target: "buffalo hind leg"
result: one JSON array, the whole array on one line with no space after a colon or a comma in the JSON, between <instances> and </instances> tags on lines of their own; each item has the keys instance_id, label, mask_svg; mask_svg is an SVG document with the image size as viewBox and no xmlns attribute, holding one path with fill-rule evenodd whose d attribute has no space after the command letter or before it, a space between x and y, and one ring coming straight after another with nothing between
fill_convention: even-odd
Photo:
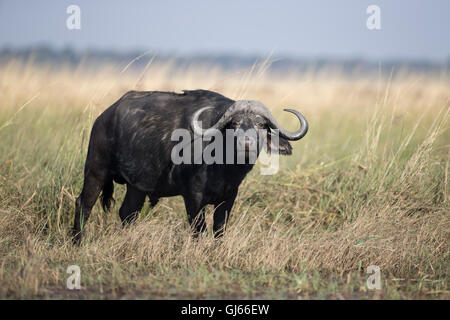
<instances>
[{"instance_id":1,"label":"buffalo hind leg","mask_svg":"<svg viewBox=\"0 0 450 320\"><path fill-rule=\"evenodd\" d=\"M79 245L81 240L82 231L90 215L92 209L102 189L104 183L98 180L95 176L91 175L87 175L85 178L83 188L80 196L76 199L75 217L73 229L73 240L74 244Z\"/></svg>"},{"instance_id":2,"label":"buffalo hind leg","mask_svg":"<svg viewBox=\"0 0 450 320\"><path fill-rule=\"evenodd\" d=\"M127 185L127 190L125 198L119 211L119 214L122 221L123 227L133 222L137 219L139 213L145 201L146 193L143 192L135 188L128 184Z\"/></svg>"}]
</instances>

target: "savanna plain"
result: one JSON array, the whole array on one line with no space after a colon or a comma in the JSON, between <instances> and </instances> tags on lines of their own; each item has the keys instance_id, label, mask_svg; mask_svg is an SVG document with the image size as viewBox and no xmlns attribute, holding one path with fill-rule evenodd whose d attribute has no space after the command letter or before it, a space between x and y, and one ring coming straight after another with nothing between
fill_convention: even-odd
<instances>
[{"instance_id":1,"label":"savanna plain","mask_svg":"<svg viewBox=\"0 0 450 320\"><path fill-rule=\"evenodd\" d=\"M396 70L392 73L349 74L335 68L278 74L269 71L270 60L262 61L246 69L230 72L217 67L195 66L179 69L172 63L149 59L149 64L138 72L131 65L105 65L92 68L85 65L56 67L29 61L11 60L0 65L0 298L39 299L225 299L450 299L450 199L448 181L450 142L449 122L450 102L450 79L448 73L430 74ZM241 185L226 234L222 239L214 239L209 232L197 240L192 239L182 199L178 197L162 199L154 209L146 203L137 222L130 227L122 228L117 212L125 192L124 185L115 185L116 206L105 214L97 203L87 224L81 246L73 246L70 237L74 214L74 202L82 188L84 163L92 124L98 115L129 90L180 91L184 89L209 89L234 99L253 99L263 102L285 128L294 131L298 125L295 117L281 110L288 107L301 111L309 121L310 129L305 138L293 144L293 155L280 158L280 169L275 175L261 175L258 164ZM66 286L69 265L79 265L81 272L81 290L69 290ZM380 267L381 289L371 291L366 284L370 264ZM213 212L210 208L207 215L210 226Z\"/></svg>"}]
</instances>

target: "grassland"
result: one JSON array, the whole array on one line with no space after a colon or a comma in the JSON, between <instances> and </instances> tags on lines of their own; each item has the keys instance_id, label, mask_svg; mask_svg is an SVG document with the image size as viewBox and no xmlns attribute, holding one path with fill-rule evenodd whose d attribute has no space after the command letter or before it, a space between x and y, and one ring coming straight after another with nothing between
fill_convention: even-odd
<instances>
[{"instance_id":1,"label":"grassland","mask_svg":"<svg viewBox=\"0 0 450 320\"><path fill-rule=\"evenodd\" d=\"M450 147L449 143L450 81L448 75L430 75L398 73L394 77L377 75L345 75L336 70L278 76L267 73L267 61L236 73L213 68L193 67L178 73L170 64L149 63L141 74L126 68L104 66L94 71L86 67L54 69L28 61L12 61L0 67L0 298L229 298L306 299L310 298L353 299L357 298L378 299L450 298L449 284L450 270L450 223L448 174ZM123 230L117 214L118 205L109 213L103 213L97 203L88 223L83 244L79 247L72 246L70 236L75 200L81 190L83 169L90 129L96 117L128 90L179 90L196 88L211 89L235 99L244 98L259 100L266 104L285 127L294 130L297 122L281 108L294 107L302 112L310 122L310 131L304 139L293 144L294 154L281 160L280 170L276 175L262 176L256 167L241 185L227 234L219 241L209 234L194 242L190 235L182 198L163 199L153 210L146 204L137 223ZM368 290L366 269L371 264L381 268L382 290ZM70 264L81 267L81 290L66 289L67 268ZM115 198L119 205L124 195L124 187L116 185ZM211 209L208 214L208 224L211 220Z\"/></svg>"}]
</instances>

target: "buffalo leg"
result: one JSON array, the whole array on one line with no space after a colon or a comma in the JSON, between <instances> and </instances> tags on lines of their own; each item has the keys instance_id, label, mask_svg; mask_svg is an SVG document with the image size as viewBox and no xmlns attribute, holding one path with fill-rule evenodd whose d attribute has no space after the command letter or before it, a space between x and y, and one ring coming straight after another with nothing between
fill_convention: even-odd
<instances>
[{"instance_id":1,"label":"buffalo leg","mask_svg":"<svg viewBox=\"0 0 450 320\"><path fill-rule=\"evenodd\" d=\"M80 195L76 200L75 217L73 231L73 241L75 244L79 244L81 240L81 236L82 230L88 219L90 215L92 209L101 191L103 183L97 179L94 175L86 175L82 191Z\"/></svg>"},{"instance_id":2,"label":"buffalo leg","mask_svg":"<svg viewBox=\"0 0 450 320\"><path fill-rule=\"evenodd\" d=\"M188 199L185 197L184 199L189 222L193 231L194 238L198 237L200 233L206 231L205 212L203 207L200 202L193 199Z\"/></svg>"},{"instance_id":3,"label":"buffalo leg","mask_svg":"<svg viewBox=\"0 0 450 320\"><path fill-rule=\"evenodd\" d=\"M235 194L232 198L225 201L219 204L215 205L214 210L214 215L213 217L214 221L213 228L214 236L215 238L222 237L224 233L228 219L229 218L232 206L233 206L236 195Z\"/></svg>"},{"instance_id":4,"label":"buffalo leg","mask_svg":"<svg viewBox=\"0 0 450 320\"><path fill-rule=\"evenodd\" d=\"M127 190L125 198L119 211L119 215L121 219L124 226L129 224L133 222L137 219L139 213L145 201L146 193L140 191L128 184L127 185Z\"/></svg>"}]
</instances>

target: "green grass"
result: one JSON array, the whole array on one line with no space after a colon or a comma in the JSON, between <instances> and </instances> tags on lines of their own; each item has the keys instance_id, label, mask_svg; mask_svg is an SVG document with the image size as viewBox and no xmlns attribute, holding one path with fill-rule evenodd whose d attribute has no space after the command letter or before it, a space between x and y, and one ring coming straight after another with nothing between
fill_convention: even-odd
<instances>
[{"instance_id":1,"label":"green grass","mask_svg":"<svg viewBox=\"0 0 450 320\"><path fill-rule=\"evenodd\" d=\"M164 199L152 210L146 203L136 224L122 230L117 212L124 195L124 186L115 185L116 207L109 213L103 213L97 203L86 227L86 233L81 247L71 246L70 235L74 211L74 202L82 188L84 163L91 126L97 115L128 90L134 89L138 75L105 71L92 75L86 70L46 73L44 68L32 66L23 69L12 63L0 67L0 298L158 298L319 299L449 299L450 225L448 179L450 133L448 129L450 92L447 78L416 76L394 79L348 78L342 75L290 75L282 79L257 72L231 77L218 70L171 75L164 66L152 66L148 75L141 75L140 88L147 90L174 90L204 88L220 83L216 90L232 98L258 99L268 106L284 126L294 128L294 121L280 109L292 105L305 114L310 123L310 131L304 139L293 144L294 152L291 157L281 158L280 171L275 175L263 177L255 167L241 186L227 233L222 240L214 240L209 233L196 242L191 238L183 203L180 197ZM368 265L378 265L381 269L382 289L373 291L366 288L366 270ZM75 264L81 267L81 290L66 289L67 267Z\"/></svg>"}]
</instances>

